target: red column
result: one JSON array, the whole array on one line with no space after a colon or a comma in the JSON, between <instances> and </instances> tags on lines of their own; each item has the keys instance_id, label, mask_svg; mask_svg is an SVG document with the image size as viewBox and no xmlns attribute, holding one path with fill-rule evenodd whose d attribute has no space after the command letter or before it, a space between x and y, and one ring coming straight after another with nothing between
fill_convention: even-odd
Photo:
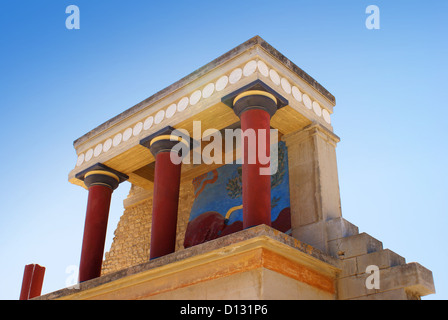
<instances>
[{"instance_id":1,"label":"red column","mask_svg":"<svg viewBox=\"0 0 448 320\"><path fill-rule=\"evenodd\" d=\"M243 227L246 228L262 224L271 226L271 176L269 173L270 163L270 119L275 113L277 109L277 99L273 94L260 90L249 90L237 95L233 102L235 113L239 116L241 120L243 155L242 175L243 219ZM260 173L261 169L265 169L262 175Z\"/></svg>"},{"instance_id":2,"label":"red column","mask_svg":"<svg viewBox=\"0 0 448 320\"><path fill-rule=\"evenodd\" d=\"M20 300L27 300L41 295L42 286L45 272L45 268L37 264L30 264L25 266L22 284L20 296Z\"/></svg>"},{"instance_id":3,"label":"red column","mask_svg":"<svg viewBox=\"0 0 448 320\"><path fill-rule=\"evenodd\" d=\"M249 109L240 115L241 120L243 155L242 173L243 221L243 227L246 228L262 224L271 225L271 175L260 175L260 169L270 167L270 161L266 164L260 163L260 154L270 157L270 116L267 111L260 109ZM252 129L256 139L252 141L246 134L248 129ZM265 131L265 137L264 141L259 141L261 138L259 129ZM249 162L254 159L253 163Z\"/></svg>"},{"instance_id":4,"label":"red column","mask_svg":"<svg viewBox=\"0 0 448 320\"><path fill-rule=\"evenodd\" d=\"M87 208L83 239L79 275L79 280L80 282L89 280L100 276L102 263L109 211L112 192L112 189L106 186L100 185L94 185L89 188L88 203Z\"/></svg>"},{"instance_id":5,"label":"red column","mask_svg":"<svg viewBox=\"0 0 448 320\"><path fill-rule=\"evenodd\" d=\"M181 164L175 164L170 160L171 151L161 151L156 154L156 158L154 182L153 205L151 235L150 259L160 257L175 251L176 232L177 226L178 205L180 181L181 169Z\"/></svg>"},{"instance_id":6,"label":"red column","mask_svg":"<svg viewBox=\"0 0 448 320\"><path fill-rule=\"evenodd\" d=\"M116 174L101 170L92 170L85 175L84 182L89 191L82 247L79 272L79 281L83 282L100 276L102 264L107 227L111 197L112 193L118 186L120 179Z\"/></svg>"}]
</instances>

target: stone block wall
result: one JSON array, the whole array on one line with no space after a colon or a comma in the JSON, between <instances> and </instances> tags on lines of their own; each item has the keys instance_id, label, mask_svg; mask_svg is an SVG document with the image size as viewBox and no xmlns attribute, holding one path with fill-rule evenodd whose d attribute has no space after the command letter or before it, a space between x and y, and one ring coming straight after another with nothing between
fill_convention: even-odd
<instances>
[{"instance_id":1,"label":"stone block wall","mask_svg":"<svg viewBox=\"0 0 448 320\"><path fill-rule=\"evenodd\" d=\"M144 262L149 260L149 254L150 236L152 199L150 198L139 202L126 208L120 219L114 234L113 242L109 251L105 253L105 259L102 266L102 275L103 275ZM128 197L129 200L133 195L137 196L139 191L133 186Z\"/></svg>"},{"instance_id":2,"label":"stone block wall","mask_svg":"<svg viewBox=\"0 0 448 320\"><path fill-rule=\"evenodd\" d=\"M124 203L125 210L120 219L114 234L113 242L109 251L105 253L105 257L102 268L102 275L104 275L143 263L149 261L150 239L152 204L152 192L146 190L136 186L132 185L128 196ZM194 199L194 192L192 183L183 183L180 188L177 230L176 251L183 249L183 243L190 212Z\"/></svg>"},{"instance_id":3,"label":"stone block wall","mask_svg":"<svg viewBox=\"0 0 448 320\"><path fill-rule=\"evenodd\" d=\"M359 233L357 227L342 218L338 218L327 221L327 228L329 255L341 259L341 272L336 280L337 296L339 300L413 300L435 292L432 272L415 262L407 263L403 257L388 249L383 249L383 243L366 233ZM378 267L379 271L378 278L378 288L369 289L365 282L371 274L366 272L367 267L372 265Z\"/></svg>"}]
</instances>

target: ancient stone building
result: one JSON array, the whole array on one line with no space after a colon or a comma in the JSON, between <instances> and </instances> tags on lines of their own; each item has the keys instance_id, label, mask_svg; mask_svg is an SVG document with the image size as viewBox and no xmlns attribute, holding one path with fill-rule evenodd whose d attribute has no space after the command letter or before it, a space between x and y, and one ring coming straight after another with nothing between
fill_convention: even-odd
<instances>
[{"instance_id":1,"label":"ancient stone building","mask_svg":"<svg viewBox=\"0 0 448 320\"><path fill-rule=\"evenodd\" d=\"M75 141L74 145L78 157L76 165L69 175L69 182L90 190L81 258L79 286L64 289L45 295L42 299L371 299L416 299L435 292L431 271L416 263L406 263L405 258L383 246L381 241L359 231L357 226L342 218L336 158L336 146L340 139L334 132L331 119L336 103L335 97L304 71L259 37L254 37L168 87L104 123ZM103 258L105 230L112 191L122 183L132 183L130 193L124 201L124 212L115 231L112 245ZM255 151L269 159L264 162L257 158L251 163L250 158ZM257 146L251 149L249 132L253 133ZM175 163L173 155L184 162Z\"/></svg>"}]
</instances>

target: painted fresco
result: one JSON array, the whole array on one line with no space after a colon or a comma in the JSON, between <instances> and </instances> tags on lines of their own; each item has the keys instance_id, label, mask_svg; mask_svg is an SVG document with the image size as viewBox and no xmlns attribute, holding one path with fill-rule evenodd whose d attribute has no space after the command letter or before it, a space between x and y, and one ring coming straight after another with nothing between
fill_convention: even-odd
<instances>
[{"instance_id":1,"label":"painted fresco","mask_svg":"<svg viewBox=\"0 0 448 320\"><path fill-rule=\"evenodd\" d=\"M193 180L195 199L190 213L190 217L185 236L184 245L185 248L221 237L243 229L242 190L242 168L241 164L228 164L198 177ZM278 169L275 174L271 176L271 211L272 227L290 235L291 228L289 182L287 149L283 141L278 143Z\"/></svg>"}]
</instances>

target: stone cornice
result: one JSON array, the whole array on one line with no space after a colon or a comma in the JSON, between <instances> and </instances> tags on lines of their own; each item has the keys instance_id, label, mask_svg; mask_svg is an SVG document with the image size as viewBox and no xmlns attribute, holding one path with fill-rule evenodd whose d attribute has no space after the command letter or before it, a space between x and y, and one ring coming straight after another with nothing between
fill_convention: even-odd
<instances>
[{"instance_id":1,"label":"stone cornice","mask_svg":"<svg viewBox=\"0 0 448 320\"><path fill-rule=\"evenodd\" d=\"M224 262L233 260L231 258L261 249L275 254L275 259L285 259L309 270L313 270L313 274L319 274L328 279L329 289L333 290L333 281L341 271L340 261L325 254L315 248L265 225L261 225L231 234L227 236L201 244L161 257L157 259L81 283L77 286L63 289L35 298L35 300L74 299L74 300L95 299L119 292L138 285L169 274L181 274L186 271L196 279L190 283L182 280L179 286L187 286L202 281L212 279L207 275L203 276L197 273L197 266L209 265L222 266L227 270L238 270L242 272L255 268L267 268L282 272L270 264L265 264L267 256L258 256L249 263L245 262L243 268L228 267ZM149 284L147 286L151 292L145 292L146 296L154 295L164 290L160 288L156 288ZM213 272L222 276L227 276L225 272ZM306 282L306 277L299 280ZM140 295L131 298L142 298ZM139 295L135 291L133 295Z\"/></svg>"},{"instance_id":2,"label":"stone cornice","mask_svg":"<svg viewBox=\"0 0 448 320\"><path fill-rule=\"evenodd\" d=\"M69 179L72 183L79 184L74 178L76 174L94 163L104 163L121 172L129 174L144 165L143 161L127 168L121 167L114 167L115 159L129 151L138 149L139 141L166 126L171 126L177 129L191 126L192 120L201 120L201 116L206 118L210 125L219 130L238 121L237 117L225 113L221 99L225 95L257 80L261 80L274 90L276 90L289 101L289 111L281 117L277 115L273 118L274 127L282 131L282 126L288 127L287 132L299 126L297 121L305 123L315 121L332 131L330 116L334 106L334 97L297 67L258 36L246 42L144 101L108 121L75 141L74 145L78 156L75 167L69 174ZM139 150L141 158L145 151Z\"/></svg>"},{"instance_id":3,"label":"stone cornice","mask_svg":"<svg viewBox=\"0 0 448 320\"><path fill-rule=\"evenodd\" d=\"M243 52L258 45L271 55L278 60L320 93L334 105L336 104L335 97L314 79L259 36L255 36L247 41L224 54L169 86L165 88L146 99L100 125L73 142L75 149L82 143L98 133L106 130L126 118L146 108L155 102L163 98L193 81L237 56Z\"/></svg>"}]
</instances>

